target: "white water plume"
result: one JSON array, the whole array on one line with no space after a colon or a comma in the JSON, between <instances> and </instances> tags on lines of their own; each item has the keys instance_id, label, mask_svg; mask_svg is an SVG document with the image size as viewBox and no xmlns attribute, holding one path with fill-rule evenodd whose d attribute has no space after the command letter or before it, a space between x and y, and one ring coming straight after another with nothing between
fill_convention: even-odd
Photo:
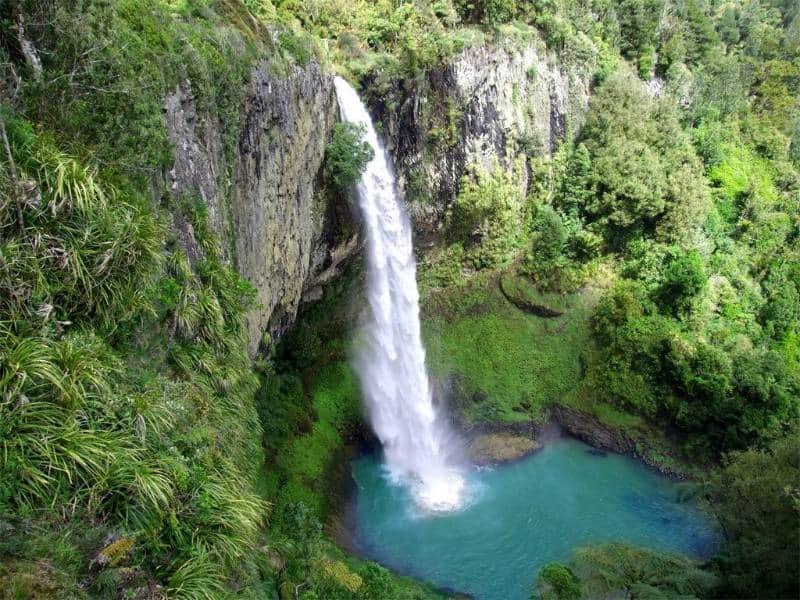
<instances>
[{"instance_id":1,"label":"white water plume","mask_svg":"<svg viewBox=\"0 0 800 600\"><path fill-rule=\"evenodd\" d=\"M382 444L388 468L395 479L408 484L415 500L424 509L437 512L454 510L462 506L466 483L456 460L454 436L435 408L425 363L425 352L420 335L419 300L410 223L402 207L388 156L377 136L366 108L353 88L342 78L336 77L335 84L342 120L361 125L365 132L365 139L375 151L357 186L357 195L367 234L367 294L371 310L371 318L364 328L365 343L361 347L356 361L372 427Z\"/></svg>"}]
</instances>

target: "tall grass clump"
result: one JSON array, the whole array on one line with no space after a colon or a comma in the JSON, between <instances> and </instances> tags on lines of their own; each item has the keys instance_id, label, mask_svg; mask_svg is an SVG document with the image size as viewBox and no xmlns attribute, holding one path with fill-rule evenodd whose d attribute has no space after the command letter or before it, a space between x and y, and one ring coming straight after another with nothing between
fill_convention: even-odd
<instances>
[{"instance_id":1,"label":"tall grass clump","mask_svg":"<svg viewBox=\"0 0 800 600\"><path fill-rule=\"evenodd\" d=\"M0 516L15 543L0 547L4 562L18 566L0 573L0 581L22 582L20 573L43 559L54 560L52 548L22 543L33 526L49 532L65 528L74 560L62 564L66 578L83 581L94 594L123 595L128 586L161 585L175 597L218 597L236 581L240 584L259 577L261 556L256 547L268 508L255 491L255 471L262 462L259 424L252 401L256 385L246 348L243 319L254 290L224 263L204 206L186 199L167 208L192 222L198 245L194 264L164 225L168 215L138 193L126 177L63 151L52 138L35 131L25 120L6 110L1 115L4 135L0 214Z\"/></svg>"}]
</instances>

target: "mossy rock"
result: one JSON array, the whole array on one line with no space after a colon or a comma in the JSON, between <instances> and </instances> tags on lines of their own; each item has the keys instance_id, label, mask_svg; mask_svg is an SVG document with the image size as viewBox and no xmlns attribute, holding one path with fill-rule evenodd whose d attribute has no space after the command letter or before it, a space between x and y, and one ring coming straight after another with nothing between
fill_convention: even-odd
<instances>
[{"instance_id":1,"label":"mossy rock","mask_svg":"<svg viewBox=\"0 0 800 600\"><path fill-rule=\"evenodd\" d=\"M498 283L500 290L508 301L524 312L547 318L561 317L568 308L566 299L561 294L540 292L526 279L519 276L504 274L499 278Z\"/></svg>"},{"instance_id":2,"label":"mossy rock","mask_svg":"<svg viewBox=\"0 0 800 600\"><path fill-rule=\"evenodd\" d=\"M525 456L540 448L542 444L535 439L521 435L503 432L483 434L473 439L469 445L470 456L475 464L482 465L494 464L516 460Z\"/></svg>"}]
</instances>

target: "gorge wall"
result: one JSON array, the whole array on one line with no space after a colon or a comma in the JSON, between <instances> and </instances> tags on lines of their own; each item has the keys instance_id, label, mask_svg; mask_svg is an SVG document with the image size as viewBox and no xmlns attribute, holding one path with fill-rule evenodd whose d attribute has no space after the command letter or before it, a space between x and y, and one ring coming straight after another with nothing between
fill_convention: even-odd
<instances>
[{"instance_id":1,"label":"gorge wall","mask_svg":"<svg viewBox=\"0 0 800 600\"><path fill-rule=\"evenodd\" d=\"M271 64L263 60L253 68L242 108L235 157L225 158L219 122L211 115L197 115L189 84L179 87L165 102L165 117L174 152L174 165L169 174L171 191L176 197L188 190L196 190L208 206L213 227L223 239L225 255L256 288L256 307L248 317L249 349L255 355L265 333L274 338L291 325L304 293L334 274L338 264L356 249L355 241L340 234L348 229L340 221L348 218L347 210L336 204L346 202L323 186L325 148L338 113L331 76L313 61L305 67L290 65L286 73L275 74ZM177 218L174 227L191 257L196 254L191 225Z\"/></svg>"},{"instance_id":2,"label":"gorge wall","mask_svg":"<svg viewBox=\"0 0 800 600\"><path fill-rule=\"evenodd\" d=\"M420 243L427 245L436 244L459 188L460 181L472 164L491 171L496 160L504 168L519 155L531 158L550 154L561 139L579 130L588 106L590 88L597 58L597 51L589 45L583 58L566 57L546 49L544 41L535 35L524 41L504 37L495 42L467 48L451 61L411 81L396 81L386 89L372 89L368 81L364 90L374 111L382 122L387 145L395 161L399 182L405 192Z\"/></svg>"},{"instance_id":3,"label":"gorge wall","mask_svg":"<svg viewBox=\"0 0 800 600\"><path fill-rule=\"evenodd\" d=\"M320 296L320 285L335 275L339 264L358 250L358 239L346 199L325 182L324 167L325 148L338 115L331 73L313 61L304 67L291 63L282 73L264 60L253 67L241 110L235 157L225 157L222 130L214 115L197 115L188 81L165 100L165 120L175 153L168 183L173 196L195 189L209 208L213 226L223 239L225 255L257 289L256 304L248 319L250 353L255 354L263 340L277 337L291 325L303 298ZM436 244L464 175L473 163L491 171L495 162L505 167L518 155L533 157L549 154L563 137L580 126L587 107L595 56L568 65L537 38L522 43L512 39L467 48L445 64L410 80L392 80L388 87L371 78L361 83L372 112L383 126L383 136L395 163L399 184L406 196L420 247ZM173 226L191 258L195 254L191 225L177 218Z\"/></svg>"}]
</instances>

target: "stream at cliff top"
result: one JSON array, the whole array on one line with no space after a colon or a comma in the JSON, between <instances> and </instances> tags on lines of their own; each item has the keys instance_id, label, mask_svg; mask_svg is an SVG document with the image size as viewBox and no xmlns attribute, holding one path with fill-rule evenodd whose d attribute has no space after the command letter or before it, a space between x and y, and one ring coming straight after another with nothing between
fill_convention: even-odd
<instances>
[{"instance_id":1,"label":"stream at cliff top","mask_svg":"<svg viewBox=\"0 0 800 600\"><path fill-rule=\"evenodd\" d=\"M401 573L411 575L438 586L469 594L480 600L527 600L540 567L552 561L566 562L574 549L584 545L608 542L625 542L707 558L716 550L718 535L711 518L693 503L678 503L678 485L633 459L615 454L600 455L572 438L558 438L524 460L493 468L473 470L468 476L471 496L462 510L444 514L426 514L411 500L407 486L394 484L378 454L367 454L350 463L356 488L352 501L356 543L363 554Z\"/></svg>"}]
</instances>

